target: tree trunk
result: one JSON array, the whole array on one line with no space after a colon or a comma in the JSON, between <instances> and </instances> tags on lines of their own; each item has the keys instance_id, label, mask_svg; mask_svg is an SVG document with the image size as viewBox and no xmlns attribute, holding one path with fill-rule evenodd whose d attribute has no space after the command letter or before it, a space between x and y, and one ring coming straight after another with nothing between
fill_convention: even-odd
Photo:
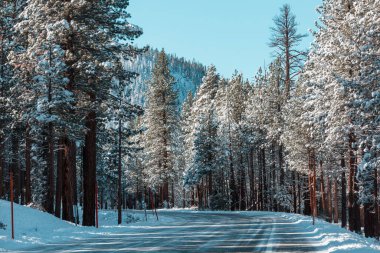
<instances>
[{"instance_id":1,"label":"tree trunk","mask_svg":"<svg viewBox=\"0 0 380 253\"><path fill-rule=\"evenodd\" d=\"M209 206L208 204L209 209L212 209L211 204L210 196L211 198L213 191L213 181L212 172L209 172L208 180L208 184L209 200L208 202Z\"/></svg>"},{"instance_id":2,"label":"tree trunk","mask_svg":"<svg viewBox=\"0 0 380 253\"><path fill-rule=\"evenodd\" d=\"M364 203L364 231L365 237L374 237L375 233L375 229L374 231L375 225L375 213L371 211L371 205L370 203L366 203L365 205Z\"/></svg>"},{"instance_id":3,"label":"tree trunk","mask_svg":"<svg viewBox=\"0 0 380 253\"><path fill-rule=\"evenodd\" d=\"M240 180L239 178L240 184L240 205L239 203L240 210L246 210L247 206L246 205L246 178L245 169L243 165L243 156L241 152L240 153Z\"/></svg>"},{"instance_id":4,"label":"tree trunk","mask_svg":"<svg viewBox=\"0 0 380 253\"><path fill-rule=\"evenodd\" d=\"M379 215L378 196L378 172L376 167L374 170L374 213L374 231L375 229L374 237L378 238L380 232L379 221Z\"/></svg>"},{"instance_id":5,"label":"tree trunk","mask_svg":"<svg viewBox=\"0 0 380 253\"><path fill-rule=\"evenodd\" d=\"M338 201L338 182L336 176L334 179L334 223L338 223L339 222L339 218Z\"/></svg>"},{"instance_id":6,"label":"tree trunk","mask_svg":"<svg viewBox=\"0 0 380 253\"><path fill-rule=\"evenodd\" d=\"M25 196L26 204L28 204L32 201L31 196L31 177L30 179L31 173L31 148L30 129L29 125L28 123L26 128L25 145ZM1 193L0 195L1 197Z\"/></svg>"},{"instance_id":7,"label":"tree trunk","mask_svg":"<svg viewBox=\"0 0 380 253\"><path fill-rule=\"evenodd\" d=\"M356 142L355 138L353 134L350 134L349 139L349 153L350 157L349 161L350 163L349 178L349 202L348 206L349 214L349 227L350 231L355 231L353 232L359 233L361 232L360 211L360 207L358 203L358 184L356 176L357 165L356 164L356 156L354 152L353 146Z\"/></svg>"},{"instance_id":8,"label":"tree trunk","mask_svg":"<svg viewBox=\"0 0 380 253\"><path fill-rule=\"evenodd\" d=\"M342 173L342 179L341 186L342 190L341 203L341 215L342 223L341 225L344 229L347 225L347 210L346 191L346 178L344 170ZM344 165L344 160L342 157L342 161Z\"/></svg>"},{"instance_id":9,"label":"tree trunk","mask_svg":"<svg viewBox=\"0 0 380 253\"><path fill-rule=\"evenodd\" d=\"M313 203L313 214L314 218L317 217L318 213L317 212L317 197L316 193L317 189L317 185L316 178L317 178L316 171L316 167L315 154L313 151L313 165L312 163L313 169Z\"/></svg>"},{"instance_id":10,"label":"tree trunk","mask_svg":"<svg viewBox=\"0 0 380 253\"><path fill-rule=\"evenodd\" d=\"M67 221L74 222L73 206L74 202L73 183L73 170L75 170L74 164L72 164L73 158L76 154L74 152L72 143L67 137L63 137L63 151L62 156L63 154L62 161L63 159L62 168L62 219Z\"/></svg>"},{"instance_id":11,"label":"tree trunk","mask_svg":"<svg viewBox=\"0 0 380 253\"><path fill-rule=\"evenodd\" d=\"M165 182L164 181L163 190L163 203L167 203L165 204L168 205L169 205L169 183L167 178ZM166 208L168 206L165 206L165 207Z\"/></svg>"},{"instance_id":12,"label":"tree trunk","mask_svg":"<svg viewBox=\"0 0 380 253\"><path fill-rule=\"evenodd\" d=\"M174 208L175 202L175 195L174 186L174 182L172 179L171 186L171 208Z\"/></svg>"},{"instance_id":13,"label":"tree trunk","mask_svg":"<svg viewBox=\"0 0 380 253\"><path fill-rule=\"evenodd\" d=\"M11 170L12 170L15 183L14 192L14 201L15 203L19 203L19 198L20 192L19 187L20 189L19 180L19 173L20 173L18 164L19 156L18 158L19 152L19 141L18 139L16 130L13 130L12 137L12 151Z\"/></svg>"},{"instance_id":14,"label":"tree trunk","mask_svg":"<svg viewBox=\"0 0 380 253\"><path fill-rule=\"evenodd\" d=\"M332 201L331 186L331 182L329 177L327 177L327 221L331 223L332 221Z\"/></svg>"},{"instance_id":15,"label":"tree trunk","mask_svg":"<svg viewBox=\"0 0 380 253\"><path fill-rule=\"evenodd\" d=\"M5 169L4 164L5 166L4 157L4 144L3 142L4 140L0 134L0 198L3 198L5 194L4 187L4 175Z\"/></svg>"},{"instance_id":16,"label":"tree trunk","mask_svg":"<svg viewBox=\"0 0 380 253\"><path fill-rule=\"evenodd\" d=\"M191 204L190 202L191 207L195 205L195 196L194 191L195 191L193 186L192 188L191 186Z\"/></svg>"},{"instance_id":17,"label":"tree trunk","mask_svg":"<svg viewBox=\"0 0 380 253\"><path fill-rule=\"evenodd\" d=\"M301 184L302 182L300 173L297 173L298 185L298 214L301 214Z\"/></svg>"},{"instance_id":18,"label":"tree trunk","mask_svg":"<svg viewBox=\"0 0 380 253\"><path fill-rule=\"evenodd\" d=\"M56 187L55 207L55 216L59 218L61 218L61 212L62 190L62 180L64 163L65 163L64 158L64 143L62 139L63 138L60 138L58 147L57 158L57 168Z\"/></svg>"},{"instance_id":19,"label":"tree trunk","mask_svg":"<svg viewBox=\"0 0 380 253\"><path fill-rule=\"evenodd\" d=\"M258 158L258 178L258 210L262 211L263 209L263 178L262 153L260 149L258 152L257 158Z\"/></svg>"},{"instance_id":20,"label":"tree trunk","mask_svg":"<svg viewBox=\"0 0 380 253\"><path fill-rule=\"evenodd\" d=\"M117 204L118 212L118 224L121 224L122 222L122 198L122 166L121 162L122 152L122 143L121 145L122 138L121 119L119 119L118 136L118 200Z\"/></svg>"},{"instance_id":21,"label":"tree trunk","mask_svg":"<svg viewBox=\"0 0 380 253\"><path fill-rule=\"evenodd\" d=\"M296 183L296 172L294 171L292 171L292 176L293 182L292 186L293 198L293 212L296 213L297 211L297 200Z\"/></svg>"},{"instance_id":22,"label":"tree trunk","mask_svg":"<svg viewBox=\"0 0 380 253\"><path fill-rule=\"evenodd\" d=\"M229 186L230 190L231 206L231 211L237 210L236 209L238 201L238 194L236 190L235 178L234 173L233 162L232 158L232 154L231 153L229 157L230 167L230 175ZM230 152L232 152L231 150Z\"/></svg>"},{"instance_id":23,"label":"tree trunk","mask_svg":"<svg viewBox=\"0 0 380 253\"><path fill-rule=\"evenodd\" d=\"M291 83L290 70L291 66L290 65L290 51L289 32L287 27L286 29L288 30L284 33L286 33L286 37L284 42L285 50L285 91L286 99L288 99L290 94L290 81Z\"/></svg>"},{"instance_id":24,"label":"tree trunk","mask_svg":"<svg viewBox=\"0 0 380 253\"><path fill-rule=\"evenodd\" d=\"M265 148L262 148L261 150L262 154L261 159L262 157L262 170L263 186L262 191L263 199L262 210L268 210L268 200L267 191L268 193L267 184L267 180L266 163Z\"/></svg>"},{"instance_id":25,"label":"tree trunk","mask_svg":"<svg viewBox=\"0 0 380 253\"><path fill-rule=\"evenodd\" d=\"M276 177L276 159L275 148L276 146L274 142L273 142L271 146L271 163L272 179L271 194L270 194L272 198L272 211L273 209L276 213L278 210L277 204L278 205L276 198L274 197L276 193L277 186Z\"/></svg>"},{"instance_id":26,"label":"tree trunk","mask_svg":"<svg viewBox=\"0 0 380 253\"><path fill-rule=\"evenodd\" d=\"M47 159L48 179L48 196L47 211L52 214L54 213L54 161L54 146L53 131L53 127L52 123L48 123L47 144L47 149L48 147L47 155Z\"/></svg>"},{"instance_id":27,"label":"tree trunk","mask_svg":"<svg viewBox=\"0 0 380 253\"><path fill-rule=\"evenodd\" d=\"M250 173L251 171L250 180L250 184L251 200L251 204L252 210L256 210L256 206L255 189L255 180L254 165L254 161L253 157L254 153L253 149L251 148L249 156L250 166Z\"/></svg>"},{"instance_id":28,"label":"tree trunk","mask_svg":"<svg viewBox=\"0 0 380 253\"><path fill-rule=\"evenodd\" d=\"M96 111L92 111L87 114L86 119L86 127L88 130L85 137L85 144L83 150L83 223L81 223L85 226L95 226L95 196L96 174ZM95 95L92 95L92 102L95 102Z\"/></svg>"},{"instance_id":29,"label":"tree trunk","mask_svg":"<svg viewBox=\"0 0 380 253\"><path fill-rule=\"evenodd\" d=\"M321 174L320 177L321 197L322 211L325 216L328 214L327 209L326 195L325 188L324 177L323 168L323 164L321 160L320 163L320 170Z\"/></svg>"},{"instance_id":30,"label":"tree trunk","mask_svg":"<svg viewBox=\"0 0 380 253\"><path fill-rule=\"evenodd\" d=\"M76 160L77 155L77 151L76 142L72 140L71 145L72 145L71 150L72 154L71 159L72 159L71 163L72 167L72 175L73 193L73 198L74 204L76 207L76 212L74 215L76 219L75 221L77 225L78 223L79 225L79 220L78 201L78 194L77 175L77 158Z\"/></svg>"},{"instance_id":31,"label":"tree trunk","mask_svg":"<svg viewBox=\"0 0 380 253\"><path fill-rule=\"evenodd\" d=\"M310 173L309 171L307 180L304 180L304 188L305 190L303 196L304 194L303 200L304 198L304 215L310 215L312 214L311 210L311 186Z\"/></svg>"},{"instance_id":32,"label":"tree trunk","mask_svg":"<svg viewBox=\"0 0 380 253\"><path fill-rule=\"evenodd\" d=\"M311 209L313 220L313 226L315 223L315 219L317 215L316 187L316 166L315 155L314 150L310 150L309 153L309 182L311 194L311 199L310 203L311 205Z\"/></svg>"},{"instance_id":33,"label":"tree trunk","mask_svg":"<svg viewBox=\"0 0 380 253\"><path fill-rule=\"evenodd\" d=\"M185 208L186 206L186 192L184 188L183 190L183 194L182 192L183 196L183 199L182 208Z\"/></svg>"}]
</instances>

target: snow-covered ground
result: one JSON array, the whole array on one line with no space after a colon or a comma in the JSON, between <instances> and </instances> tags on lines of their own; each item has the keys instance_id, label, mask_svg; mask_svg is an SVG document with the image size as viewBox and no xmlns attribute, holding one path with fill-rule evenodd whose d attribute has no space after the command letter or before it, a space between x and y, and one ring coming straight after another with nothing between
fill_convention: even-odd
<instances>
[{"instance_id":1,"label":"snow-covered ground","mask_svg":"<svg viewBox=\"0 0 380 253\"><path fill-rule=\"evenodd\" d=\"M77 238L82 238L98 236L102 234L116 233L119 231L124 231L133 226L139 226L139 224L148 225L152 225L164 222L169 222L173 220L169 217L161 217L157 223L156 217L152 213L147 211L147 222L144 212L123 211L123 223L117 226L117 211L103 210L99 210L99 228L78 226L72 223L61 220L50 214L31 208L15 204L14 207L15 240L11 240L11 227L10 202L2 200L0 200L0 221L6 225L6 230L0 229L0 251L12 251L29 248L41 245L41 246L54 243L66 241L71 241Z\"/></svg>"},{"instance_id":2,"label":"snow-covered ground","mask_svg":"<svg viewBox=\"0 0 380 253\"><path fill-rule=\"evenodd\" d=\"M362 236L352 233L335 225L318 220L315 226L311 225L311 218L300 215L268 212L216 212L185 210L160 210L158 223L150 210L148 213L148 221L145 221L144 212L125 211L122 225L116 225L117 215L116 211L100 211L99 216L100 229L78 226L65 222L45 213L26 207L15 205L15 211L16 241L10 240L10 225L9 202L0 201L0 220L8 225L6 230L0 230L0 251L25 252L133 252L149 251L174 252L180 251L191 252L197 251L222 252L250 252L254 251L271 252L380 252L380 243L373 239L367 239ZM139 219L136 223L125 224L126 215Z\"/></svg>"}]
</instances>

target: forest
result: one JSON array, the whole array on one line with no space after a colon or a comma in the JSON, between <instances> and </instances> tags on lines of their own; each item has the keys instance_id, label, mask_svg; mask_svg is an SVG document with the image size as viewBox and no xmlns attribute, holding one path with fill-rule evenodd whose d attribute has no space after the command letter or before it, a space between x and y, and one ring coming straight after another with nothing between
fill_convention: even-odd
<instances>
[{"instance_id":1,"label":"forest","mask_svg":"<svg viewBox=\"0 0 380 253\"><path fill-rule=\"evenodd\" d=\"M118 210L118 223L122 223L122 209L190 208L200 210L263 211L298 213L322 219L366 236L380 238L379 174L380 160L380 0L324 0L318 10L320 17L311 32L314 39L309 49L301 49L299 45L306 35L298 32L296 18L289 5L283 5L274 18L268 43L273 50L273 62L259 69L252 81L236 71L230 78L221 76L213 65L206 68L199 63L169 56L164 49L157 51L135 45L134 41L143 34L143 29L129 22L128 1L2 0L0 7L0 198L10 200L10 181L14 181L13 195L16 203L32 206L64 220L95 227L96 208ZM186 85L178 82L181 75L187 78ZM79 220L78 210L83 210L83 219ZM138 79L142 86L135 86Z\"/></svg>"}]
</instances>

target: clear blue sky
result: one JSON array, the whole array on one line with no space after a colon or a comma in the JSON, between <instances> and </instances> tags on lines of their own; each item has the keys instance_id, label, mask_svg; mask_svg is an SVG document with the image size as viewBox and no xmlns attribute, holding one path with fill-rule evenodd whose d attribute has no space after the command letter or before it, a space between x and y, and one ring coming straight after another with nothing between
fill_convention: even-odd
<instances>
[{"instance_id":1,"label":"clear blue sky","mask_svg":"<svg viewBox=\"0 0 380 253\"><path fill-rule=\"evenodd\" d=\"M230 77L236 69L244 74L246 78L252 79L259 67L270 62L272 50L268 45L270 34L270 28L273 24L273 17L277 15L281 6L286 3L290 4L293 12L297 17L300 32L309 34L302 46L307 49L312 41L312 37L309 32L310 28L314 29L318 15L315 9L321 4L322 0L233 0L130 0L129 12L132 16L131 22L143 28L144 33L135 43L140 46L147 45L157 49L165 48L166 51L188 59L194 59L206 65L214 64L223 76Z\"/></svg>"}]
</instances>

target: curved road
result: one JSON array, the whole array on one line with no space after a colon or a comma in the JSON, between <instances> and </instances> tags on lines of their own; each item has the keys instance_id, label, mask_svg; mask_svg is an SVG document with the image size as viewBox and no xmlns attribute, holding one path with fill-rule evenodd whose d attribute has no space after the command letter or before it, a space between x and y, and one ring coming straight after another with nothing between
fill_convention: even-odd
<instances>
[{"instance_id":1,"label":"curved road","mask_svg":"<svg viewBox=\"0 0 380 253\"><path fill-rule=\"evenodd\" d=\"M47 245L42 247L20 252L58 252L62 253L75 252L308 252L319 251L314 245L318 245L318 238L312 238L316 231L308 231L301 223L293 222L283 218L266 213L257 212L253 213L210 213L177 211L160 211L159 216L163 217L174 218L175 222L160 223L152 226L132 226L124 231L111 232L89 238L78 238L74 241Z\"/></svg>"}]
</instances>

